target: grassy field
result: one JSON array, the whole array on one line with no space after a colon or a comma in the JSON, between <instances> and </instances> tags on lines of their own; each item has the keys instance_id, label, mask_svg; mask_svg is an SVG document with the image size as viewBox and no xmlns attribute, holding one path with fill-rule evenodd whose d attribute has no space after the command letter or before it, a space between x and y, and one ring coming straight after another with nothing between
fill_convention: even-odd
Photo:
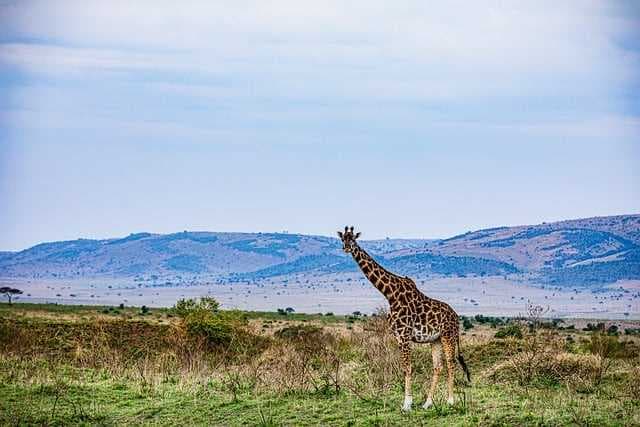
<instances>
[{"instance_id":1,"label":"grassy field","mask_svg":"<svg viewBox=\"0 0 640 427\"><path fill-rule=\"evenodd\" d=\"M586 322L553 322L537 318L512 320L479 317L467 319L461 347L472 373L472 384L466 384L458 373L456 405L445 405L443 381L435 407L425 411L420 407L430 376L430 346L414 347L414 411L402 413L402 377L396 348L382 317L227 312L114 307L0 304L0 425L194 425L640 425L640 359L638 325L627 323L617 330L608 323L582 330Z\"/></svg>"}]
</instances>

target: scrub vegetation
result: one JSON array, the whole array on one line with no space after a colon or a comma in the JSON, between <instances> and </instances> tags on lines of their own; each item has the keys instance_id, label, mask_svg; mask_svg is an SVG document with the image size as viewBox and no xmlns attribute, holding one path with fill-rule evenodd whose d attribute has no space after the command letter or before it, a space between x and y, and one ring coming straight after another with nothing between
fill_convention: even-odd
<instances>
[{"instance_id":1,"label":"scrub vegetation","mask_svg":"<svg viewBox=\"0 0 640 427\"><path fill-rule=\"evenodd\" d=\"M431 359L429 345L414 347L414 410L408 414L400 411L403 393L399 354L382 315L366 316L358 312L346 317L328 314L304 315L283 308L274 314L220 310L216 301L209 298L196 301L180 301L173 309L15 304L0 304L0 425L193 425L619 425L640 425L640 351L637 324L605 322L582 328L571 322L542 318L543 312L530 306L527 318L511 319L480 316L463 318L462 348L474 381L467 385L458 372L455 406L446 406L442 382L435 407L425 410L419 407L429 383Z\"/></svg>"}]
</instances>

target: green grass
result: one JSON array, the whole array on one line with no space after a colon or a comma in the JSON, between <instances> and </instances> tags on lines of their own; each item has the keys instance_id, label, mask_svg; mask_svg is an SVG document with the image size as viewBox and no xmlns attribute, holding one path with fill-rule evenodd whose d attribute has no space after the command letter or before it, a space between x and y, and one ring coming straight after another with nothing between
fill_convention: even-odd
<instances>
[{"instance_id":1,"label":"green grass","mask_svg":"<svg viewBox=\"0 0 640 427\"><path fill-rule=\"evenodd\" d=\"M580 383L542 376L522 385L507 375L498 381L490 375L491 370L527 344L518 338L494 339L495 330L483 325L474 327L475 337L463 336L463 351L473 375L473 384L465 385L458 374L456 404L450 407L444 403L444 378L441 382L435 406L427 410L421 408L430 376L429 347L420 347L414 354L414 410L408 414L401 412L402 384L393 347L371 348L389 337L372 334L362 328L369 320L358 321L353 329L348 329L346 317L249 312L245 316L258 321L279 321L279 326L307 321L331 331L343 326L344 337L331 339L328 335L313 335L309 341L289 341L275 337L267 338L268 345L257 350L195 347L189 337L180 335L179 319L171 318L172 325L157 322L170 312L165 309L152 309L152 316L139 316L139 308L127 308L119 315L102 315L103 307L54 305L0 304L0 425L259 425L263 426L298 425L382 426L389 425L511 425L534 426L577 425L640 425L639 374L637 350L632 346L624 359L617 359L601 381ZM297 361L310 356L310 363L304 368L314 372L312 380L297 383ZM327 387L322 385L331 372L333 358L339 360L338 390L329 382ZM573 331L576 342L589 339L591 332ZM361 389L354 388L358 380L371 380ZM575 344L577 356L586 351ZM280 380L290 381L282 387L276 386Z\"/></svg>"},{"instance_id":2,"label":"green grass","mask_svg":"<svg viewBox=\"0 0 640 427\"><path fill-rule=\"evenodd\" d=\"M433 408L424 411L419 406L407 415L399 410L401 395L399 390L372 402L364 401L345 392L335 396L325 396L312 393L269 394L242 393L235 402L220 384L213 382L197 388L185 390L174 384L161 384L148 391L132 381L124 382L92 370L77 373L69 369L63 379L43 382L9 382L5 377L0 385L0 424L35 424L58 425L84 424L119 425L363 425L572 425L630 425L640 423L640 407L637 401L619 402L610 399L607 392L583 395L573 395L562 389L537 389L529 392L516 388L479 383L465 390L468 402L450 407L440 402Z\"/></svg>"}]
</instances>

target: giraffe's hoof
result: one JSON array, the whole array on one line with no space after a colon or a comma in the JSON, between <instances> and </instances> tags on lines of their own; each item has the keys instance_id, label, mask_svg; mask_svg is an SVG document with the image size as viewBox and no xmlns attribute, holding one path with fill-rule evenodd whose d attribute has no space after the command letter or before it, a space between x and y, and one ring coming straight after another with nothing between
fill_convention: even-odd
<instances>
[{"instance_id":1,"label":"giraffe's hoof","mask_svg":"<svg viewBox=\"0 0 640 427\"><path fill-rule=\"evenodd\" d=\"M432 398L428 398L423 405L423 409L428 409L433 406L433 402Z\"/></svg>"},{"instance_id":2,"label":"giraffe's hoof","mask_svg":"<svg viewBox=\"0 0 640 427\"><path fill-rule=\"evenodd\" d=\"M405 399L402 407L402 411L406 412L410 412L412 407L412 398L410 397L405 397Z\"/></svg>"},{"instance_id":3,"label":"giraffe's hoof","mask_svg":"<svg viewBox=\"0 0 640 427\"><path fill-rule=\"evenodd\" d=\"M454 399L453 397L449 397L447 400L447 404L449 405L453 405L454 403Z\"/></svg>"}]
</instances>

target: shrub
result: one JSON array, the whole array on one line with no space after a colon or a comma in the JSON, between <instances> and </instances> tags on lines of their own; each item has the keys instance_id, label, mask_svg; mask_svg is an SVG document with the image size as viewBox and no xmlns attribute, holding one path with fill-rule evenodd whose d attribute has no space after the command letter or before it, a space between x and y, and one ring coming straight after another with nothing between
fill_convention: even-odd
<instances>
[{"instance_id":1,"label":"shrub","mask_svg":"<svg viewBox=\"0 0 640 427\"><path fill-rule=\"evenodd\" d=\"M319 327L306 324L285 326L274 333L276 340L260 357L259 365L268 367L262 375L261 383L279 391L289 393L296 391L312 391L326 395L339 393L342 386L342 379L343 361L340 356L341 346L340 341L332 334Z\"/></svg>"},{"instance_id":2,"label":"shrub","mask_svg":"<svg viewBox=\"0 0 640 427\"><path fill-rule=\"evenodd\" d=\"M274 333L275 337L292 343L297 350L303 353L307 353L311 356L316 356L326 352L334 347L336 341L336 337L330 333L323 330L323 328L311 325L293 325L282 328Z\"/></svg>"},{"instance_id":3,"label":"shrub","mask_svg":"<svg viewBox=\"0 0 640 427\"><path fill-rule=\"evenodd\" d=\"M520 326L516 324L511 324L507 326L502 328L501 328L493 335L497 338L504 338L511 337L520 339L524 337Z\"/></svg>"},{"instance_id":4,"label":"shrub","mask_svg":"<svg viewBox=\"0 0 640 427\"><path fill-rule=\"evenodd\" d=\"M552 376L542 375L550 361L555 360L567 344L555 330L546 328L540 329L543 323L540 317L550 309L529 302L526 307L527 317L520 319L515 323L510 324L496 333L497 338L513 337L518 338L517 345L509 363L511 369L518 379L518 383L523 386L527 386L537 382L549 384L559 382ZM526 336L524 330L526 326Z\"/></svg>"},{"instance_id":5,"label":"shrub","mask_svg":"<svg viewBox=\"0 0 640 427\"><path fill-rule=\"evenodd\" d=\"M246 319L238 310L224 311L219 311L219 304L214 298L208 297L204 297L199 300L189 299L182 299L177 302L172 310L183 319L183 323L188 333L193 336L204 338L207 343L211 345L229 344L235 334L239 332L246 323Z\"/></svg>"},{"instance_id":6,"label":"shrub","mask_svg":"<svg viewBox=\"0 0 640 427\"><path fill-rule=\"evenodd\" d=\"M184 323L189 335L203 337L209 345L229 344L235 334L246 322L240 313L233 311L213 313L207 310L194 310L184 318Z\"/></svg>"},{"instance_id":7,"label":"shrub","mask_svg":"<svg viewBox=\"0 0 640 427\"><path fill-rule=\"evenodd\" d=\"M479 314L475 316L476 323L477 322L483 324L487 322L488 321L486 317L481 314Z\"/></svg>"},{"instance_id":8,"label":"shrub","mask_svg":"<svg viewBox=\"0 0 640 427\"><path fill-rule=\"evenodd\" d=\"M605 329L605 323L601 322L597 324L587 323L587 324L585 328L583 328L583 331L604 331Z\"/></svg>"},{"instance_id":9,"label":"shrub","mask_svg":"<svg viewBox=\"0 0 640 427\"><path fill-rule=\"evenodd\" d=\"M465 317L463 320L463 329L466 330L472 329L474 326L472 322L467 318Z\"/></svg>"},{"instance_id":10,"label":"shrub","mask_svg":"<svg viewBox=\"0 0 640 427\"><path fill-rule=\"evenodd\" d=\"M481 314L477 314L479 315L475 315L473 319L478 323L481 324L490 324L490 326L495 328L499 325L505 324L504 323L503 319L499 317L485 316Z\"/></svg>"},{"instance_id":11,"label":"shrub","mask_svg":"<svg viewBox=\"0 0 640 427\"><path fill-rule=\"evenodd\" d=\"M291 325L278 330L273 334L278 338L290 340L295 340L314 339L322 334L322 328L316 326L310 325Z\"/></svg>"},{"instance_id":12,"label":"shrub","mask_svg":"<svg viewBox=\"0 0 640 427\"><path fill-rule=\"evenodd\" d=\"M219 304L214 298L210 297L203 297L199 300L191 299L182 299L178 300L173 308L174 313L181 317L186 317L190 313L197 310L202 310L209 311L213 313L217 312L219 309Z\"/></svg>"},{"instance_id":13,"label":"shrub","mask_svg":"<svg viewBox=\"0 0 640 427\"><path fill-rule=\"evenodd\" d=\"M197 305L197 301L193 299L179 299L176 303L172 310L177 315L184 318L187 314L196 309Z\"/></svg>"},{"instance_id":14,"label":"shrub","mask_svg":"<svg viewBox=\"0 0 640 427\"><path fill-rule=\"evenodd\" d=\"M584 342L584 348L589 352L602 358L618 358L623 354L624 346L622 342L620 342L617 336L612 336L599 333L595 333L589 337L591 338Z\"/></svg>"},{"instance_id":15,"label":"shrub","mask_svg":"<svg viewBox=\"0 0 640 427\"><path fill-rule=\"evenodd\" d=\"M599 362L596 356L588 355L579 355L568 353L548 354L543 358L537 359L536 363L532 365L529 353L519 353L507 360L496 365L488 371L487 376L494 381L516 381L521 385L533 384L546 385L563 383L569 385L589 385L597 375L599 368ZM526 372L526 378L522 376Z\"/></svg>"},{"instance_id":16,"label":"shrub","mask_svg":"<svg viewBox=\"0 0 640 427\"><path fill-rule=\"evenodd\" d=\"M613 364L613 359L621 359L637 357L639 353L638 345L631 341L619 341L618 335L606 335L602 333L594 333L589 339L583 343L586 350L598 358L599 362L597 371L595 377L596 382L599 383L609 370Z\"/></svg>"}]
</instances>

